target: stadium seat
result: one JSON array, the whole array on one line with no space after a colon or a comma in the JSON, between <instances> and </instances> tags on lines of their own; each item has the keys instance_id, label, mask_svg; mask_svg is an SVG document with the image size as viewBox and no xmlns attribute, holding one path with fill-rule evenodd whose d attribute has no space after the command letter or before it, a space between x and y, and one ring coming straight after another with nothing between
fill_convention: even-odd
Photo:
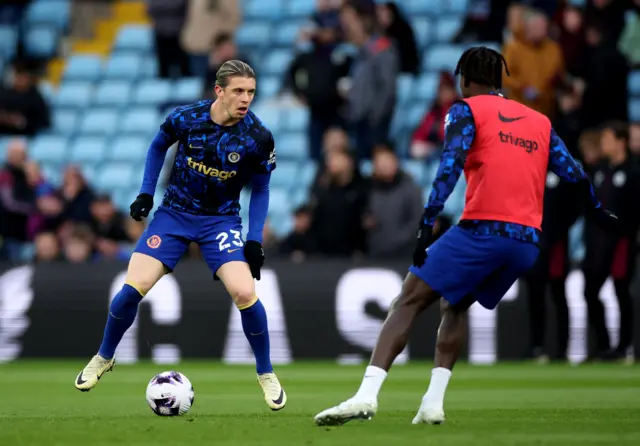
<instances>
[{"instance_id":1,"label":"stadium seat","mask_svg":"<svg viewBox=\"0 0 640 446\"><path fill-rule=\"evenodd\" d=\"M66 80L78 80L95 81L102 75L102 62L101 57L89 55L73 55L68 58L65 69L64 78Z\"/></svg>"},{"instance_id":2,"label":"stadium seat","mask_svg":"<svg viewBox=\"0 0 640 446\"><path fill-rule=\"evenodd\" d=\"M318 167L316 163L307 159L302 168L298 179L298 183L300 186L300 188L308 189L314 181L317 175Z\"/></svg>"},{"instance_id":3,"label":"stadium seat","mask_svg":"<svg viewBox=\"0 0 640 446\"><path fill-rule=\"evenodd\" d=\"M104 71L104 77L112 79L121 79L136 80L142 75L142 66L144 62L144 58L137 54L129 52L127 53L116 53L107 60Z\"/></svg>"},{"instance_id":4,"label":"stadium seat","mask_svg":"<svg viewBox=\"0 0 640 446\"><path fill-rule=\"evenodd\" d=\"M633 122L637 122L640 121L640 98L634 98L629 101L629 120Z\"/></svg>"},{"instance_id":5,"label":"stadium seat","mask_svg":"<svg viewBox=\"0 0 640 446\"><path fill-rule=\"evenodd\" d=\"M89 105L92 100L93 92L93 85L89 82L64 82L61 86L57 94L55 102L56 106L68 108L83 108Z\"/></svg>"},{"instance_id":6,"label":"stadium seat","mask_svg":"<svg viewBox=\"0 0 640 446\"><path fill-rule=\"evenodd\" d=\"M270 189L269 204L269 211L276 213L290 213L291 209L290 191L287 189L273 187Z\"/></svg>"},{"instance_id":7,"label":"stadium seat","mask_svg":"<svg viewBox=\"0 0 640 446\"><path fill-rule=\"evenodd\" d=\"M425 18L417 18L412 21L417 45L419 49L423 49L430 44L433 39L433 27L432 23L429 19Z\"/></svg>"},{"instance_id":8,"label":"stadium seat","mask_svg":"<svg viewBox=\"0 0 640 446\"><path fill-rule=\"evenodd\" d=\"M440 71L444 70L449 72L453 72L463 51L460 47L453 45L438 45L431 48L423 54L425 54L423 62L423 68L428 71Z\"/></svg>"},{"instance_id":9,"label":"stadium seat","mask_svg":"<svg viewBox=\"0 0 640 446\"><path fill-rule=\"evenodd\" d=\"M289 67L293 58L291 51L285 50L274 50L269 52L261 66L263 74L281 76Z\"/></svg>"},{"instance_id":10,"label":"stadium seat","mask_svg":"<svg viewBox=\"0 0 640 446\"><path fill-rule=\"evenodd\" d=\"M110 146L107 153L109 160L136 163L144 163L149 143L144 137L134 136L128 137L120 137Z\"/></svg>"},{"instance_id":11,"label":"stadium seat","mask_svg":"<svg viewBox=\"0 0 640 446\"><path fill-rule=\"evenodd\" d=\"M399 74L397 82L397 91L398 99L401 104L415 100L413 96L414 79L413 75L405 74Z\"/></svg>"},{"instance_id":12,"label":"stadium seat","mask_svg":"<svg viewBox=\"0 0 640 446\"><path fill-rule=\"evenodd\" d=\"M139 134L151 134L157 131L161 122L161 118L156 108L144 107L142 108L136 108L129 110L123 114L120 126L124 133Z\"/></svg>"},{"instance_id":13,"label":"stadium seat","mask_svg":"<svg viewBox=\"0 0 640 446\"><path fill-rule=\"evenodd\" d=\"M151 79L142 81L136 89L134 95L134 104L151 105L159 105L168 102L171 96L171 85L169 81L160 79Z\"/></svg>"},{"instance_id":14,"label":"stadium seat","mask_svg":"<svg viewBox=\"0 0 640 446\"><path fill-rule=\"evenodd\" d=\"M48 27L35 27L27 31L25 39L25 50L28 55L35 58L50 58L54 56L57 48L58 34L54 28Z\"/></svg>"},{"instance_id":15,"label":"stadium seat","mask_svg":"<svg viewBox=\"0 0 640 446\"><path fill-rule=\"evenodd\" d=\"M0 58L7 60L11 59L15 55L17 48L17 32L15 28L10 26L6 26L2 25L4 26L0 26Z\"/></svg>"},{"instance_id":16,"label":"stadium seat","mask_svg":"<svg viewBox=\"0 0 640 446\"><path fill-rule=\"evenodd\" d=\"M280 108L268 104L262 103L256 103L258 104L252 105L251 109L264 125L275 134L279 132L282 126L282 119L281 112Z\"/></svg>"},{"instance_id":17,"label":"stadium seat","mask_svg":"<svg viewBox=\"0 0 640 446\"><path fill-rule=\"evenodd\" d=\"M155 78L158 76L158 64L156 56L148 56L143 58L142 63L140 74L142 79Z\"/></svg>"},{"instance_id":18,"label":"stadium seat","mask_svg":"<svg viewBox=\"0 0 640 446\"><path fill-rule=\"evenodd\" d=\"M628 80L628 84L629 94L633 96L640 96L640 70L635 70L630 73Z\"/></svg>"},{"instance_id":19,"label":"stadium seat","mask_svg":"<svg viewBox=\"0 0 640 446\"><path fill-rule=\"evenodd\" d=\"M299 173L299 162L284 160L282 161L278 161L277 167L271 175L270 186L287 190L291 190L298 181Z\"/></svg>"},{"instance_id":20,"label":"stadium seat","mask_svg":"<svg viewBox=\"0 0 640 446\"><path fill-rule=\"evenodd\" d=\"M44 163L40 165L42 175L47 183L55 187L60 187L62 180L62 171L61 167L59 163L47 164L49 163Z\"/></svg>"},{"instance_id":21,"label":"stadium seat","mask_svg":"<svg viewBox=\"0 0 640 446\"><path fill-rule=\"evenodd\" d=\"M201 97L203 88L203 83L202 79L195 77L190 78L184 78L177 80L172 91L172 101L186 104L197 101Z\"/></svg>"},{"instance_id":22,"label":"stadium seat","mask_svg":"<svg viewBox=\"0 0 640 446\"><path fill-rule=\"evenodd\" d=\"M75 164L96 166L104 161L106 157L107 147L107 140L102 137L80 137L75 140L72 145L70 151L70 161Z\"/></svg>"},{"instance_id":23,"label":"stadium seat","mask_svg":"<svg viewBox=\"0 0 640 446\"><path fill-rule=\"evenodd\" d=\"M258 20L267 20L275 22L282 17L284 10L284 0L245 0L243 4L243 17L249 20L255 19Z\"/></svg>"},{"instance_id":24,"label":"stadium seat","mask_svg":"<svg viewBox=\"0 0 640 446\"><path fill-rule=\"evenodd\" d=\"M57 88L53 86L49 81L41 80L38 84L38 88L46 101L51 104L55 104L57 97ZM0 62L0 74L2 71L2 66Z\"/></svg>"},{"instance_id":25,"label":"stadium seat","mask_svg":"<svg viewBox=\"0 0 640 446\"><path fill-rule=\"evenodd\" d=\"M153 29L149 26L141 25L126 25L121 27L116 38L114 49L117 51L126 51L149 52L153 51L154 47Z\"/></svg>"},{"instance_id":26,"label":"stadium seat","mask_svg":"<svg viewBox=\"0 0 640 446\"><path fill-rule=\"evenodd\" d=\"M294 21L292 22L288 22L281 25L279 24L276 30L273 42L277 45L281 46L285 46L291 48L294 44L297 39L301 29L303 28L301 21Z\"/></svg>"},{"instance_id":27,"label":"stadium seat","mask_svg":"<svg viewBox=\"0 0 640 446\"><path fill-rule=\"evenodd\" d=\"M271 32L269 25L265 23L257 22L246 22L237 32L235 37L237 43L241 48L252 47L259 47L263 48L269 45Z\"/></svg>"},{"instance_id":28,"label":"stadium seat","mask_svg":"<svg viewBox=\"0 0 640 446\"><path fill-rule=\"evenodd\" d=\"M107 109L92 109L85 113L81 121L79 131L84 134L89 135L99 135L108 136L114 134L118 129L118 114L115 110Z\"/></svg>"},{"instance_id":29,"label":"stadium seat","mask_svg":"<svg viewBox=\"0 0 640 446\"><path fill-rule=\"evenodd\" d=\"M364 160L359 162L359 167L361 175L367 177L371 176L371 175L373 171L373 165L371 160Z\"/></svg>"},{"instance_id":30,"label":"stadium seat","mask_svg":"<svg viewBox=\"0 0 640 446\"><path fill-rule=\"evenodd\" d=\"M291 132L306 132L309 122L309 111L307 107L297 107L295 108L287 108L282 111L282 115L283 119L284 129Z\"/></svg>"},{"instance_id":31,"label":"stadium seat","mask_svg":"<svg viewBox=\"0 0 640 446\"><path fill-rule=\"evenodd\" d=\"M308 145L306 135L303 133L288 133L281 136L276 143L276 153L278 159L299 160L308 158Z\"/></svg>"},{"instance_id":32,"label":"stadium seat","mask_svg":"<svg viewBox=\"0 0 640 446\"><path fill-rule=\"evenodd\" d=\"M65 29L69 25L71 2L70 0L47 0L45 1L35 1L30 4L26 12L25 19L25 23L30 27L34 25L45 24L52 25L61 30Z\"/></svg>"},{"instance_id":33,"label":"stadium seat","mask_svg":"<svg viewBox=\"0 0 640 446\"><path fill-rule=\"evenodd\" d=\"M6 158L6 153L8 144L12 137L8 137L0 136L0 163L4 162Z\"/></svg>"},{"instance_id":34,"label":"stadium seat","mask_svg":"<svg viewBox=\"0 0 640 446\"><path fill-rule=\"evenodd\" d=\"M257 98L261 99L266 98L270 98L276 95L280 89L281 83L281 77L275 76L265 77L267 76L258 78L257 89Z\"/></svg>"},{"instance_id":35,"label":"stadium seat","mask_svg":"<svg viewBox=\"0 0 640 446\"><path fill-rule=\"evenodd\" d=\"M78 115L75 110L56 110L52 113L53 121L53 128L56 133L63 135L68 135L73 133L76 129L78 122Z\"/></svg>"},{"instance_id":36,"label":"stadium seat","mask_svg":"<svg viewBox=\"0 0 640 446\"><path fill-rule=\"evenodd\" d=\"M435 35L437 42L447 42L452 41L461 28L463 24L463 20L462 16L444 16L446 17L441 17L437 20L435 30Z\"/></svg>"},{"instance_id":37,"label":"stadium seat","mask_svg":"<svg viewBox=\"0 0 640 446\"><path fill-rule=\"evenodd\" d=\"M424 164L422 161L412 160L406 160L402 162L401 167L404 172L411 176L418 185L422 184L424 180Z\"/></svg>"},{"instance_id":38,"label":"stadium seat","mask_svg":"<svg viewBox=\"0 0 640 446\"><path fill-rule=\"evenodd\" d=\"M127 106L131 99L132 89L131 83L127 81L113 81L105 80L97 88L95 94L94 105L99 106L115 106L122 107Z\"/></svg>"},{"instance_id":39,"label":"stadium seat","mask_svg":"<svg viewBox=\"0 0 640 446\"><path fill-rule=\"evenodd\" d=\"M109 163L97 171L96 178L96 185L99 190L104 191L122 190L128 188L132 185L134 178L134 170L132 165L124 163Z\"/></svg>"},{"instance_id":40,"label":"stadium seat","mask_svg":"<svg viewBox=\"0 0 640 446\"><path fill-rule=\"evenodd\" d=\"M416 84L413 89L417 96L420 100L429 102L433 101L436 97L438 92L439 78L436 73L424 73L416 80Z\"/></svg>"},{"instance_id":41,"label":"stadium seat","mask_svg":"<svg viewBox=\"0 0 640 446\"><path fill-rule=\"evenodd\" d=\"M466 14L468 11L470 0L450 0L445 4L445 8L447 12L462 14Z\"/></svg>"},{"instance_id":42,"label":"stadium seat","mask_svg":"<svg viewBox=\"0 0 640 446\"><path fill-rule=\"evenodd\" d=\"M285 9L285 15L292 18L308 18L315 10L315 2L307 0L289 0L287 7Z\"/></svg>"},{"instance_id":43,"label":"stadium seat","mask_svg":"<svg viewBox=\"0 0 640 446\"><path fill-rule=\"evenodd\" d=\"M32 159L38 162L61 163L66 159L67 138L60 136L42 135L44 136L37 136L30 145L30 155Z\"/></svg>"},{"instance_id":44,"label":"stadium seat","mask_svg":"<svg viewBox=\"0 0 640 446\"><path fill-rule=\"evenodd\" d=\"M436 16L440 14L442 10L443 4L446 2L440 1L410 0L405 0L403 9L406 11L409 17L413 16L417 14L428 14Z\"/></svg>"},{"instance_id":45,"label":"stadium seat","mask_svg":"<svg viewBox=\"0 0 640 446\"><path fill-rule=\"evenodd\" d=\"M411 134L420 123L426 114L429 110L432 105L428 102L424 102L417 104L413 105L405 116L405 127Z\"/></svg>"}]
</instances>

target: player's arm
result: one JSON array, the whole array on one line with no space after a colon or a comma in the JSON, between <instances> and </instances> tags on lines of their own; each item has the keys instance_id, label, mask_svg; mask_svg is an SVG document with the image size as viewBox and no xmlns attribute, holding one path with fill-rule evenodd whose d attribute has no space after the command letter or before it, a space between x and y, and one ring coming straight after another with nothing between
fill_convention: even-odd
<instances>
[{"instance_id":1,"label":"player's arm","mask_svg":"<svg viewBox=\"0 0 640 446\"><path fill-rule=\"evenodd\" d=\"M174 123L175 112L172 112L166 119L151 143L147 153L142 184L140 190L140 194L145 194L154 195L157 184L168 150L178 139L178 133Z\"/></svg>"},{"instance_id":2,"label":"player's arm","mask_svg":"<svg viewBox=\"0 0 640 446\"><path fill-rule=\"evenodd\" d=\"M257 241L262 244L263 236L263 231L268 213L269 199L269 186L271 173L255 174L252 179L252 188L249 207L249 227L247 236L247 240Z\"/></svg>"},{"instance_id":3,"label":"player's arm","mask_svg":"<svg viewBox=\"0 0 640 446\"><path fill-rule=\"evenodd\" d=\"M443 208L446 201L454 189L459 178L462 173L469 150L474 140L476 129L471 109L466 103L457 102L450 109L445 119L445 135L444 148L439 167L432 185L432 189L427 203L425 207L423 224L432 227Z\"/></svg>"}]
</instances>

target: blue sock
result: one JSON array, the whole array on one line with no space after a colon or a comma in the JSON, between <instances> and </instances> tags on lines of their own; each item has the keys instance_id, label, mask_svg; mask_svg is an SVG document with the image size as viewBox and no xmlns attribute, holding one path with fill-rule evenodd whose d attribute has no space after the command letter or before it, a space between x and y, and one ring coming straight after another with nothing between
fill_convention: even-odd
<instances>
[{"instance_id":1,"label":"blue sock","mask_svg":"<svg viewBox=\"0 0 640 446\"><path fill-rule=\"evenodd\" d=\"M123 336L126 331L133 323L137 314L138 306L143 297L136 289L126 283L114 298L110 306L108 318L102 342L98 354L106 359L111 359L115 355L115 351Z\"/></svg>"},{"instance_id":2,"label":"blue sock","mask_svg":"<svg viewBox=\"0 0 640 446\"><path fill-rule=\"evenodd\" d=\"M247 308L240 310L241 318L244 332L253 350L256 361L256 369L258 374L262 374L272 372L273 368L270 359L270 345L266 310L259 299L254 304Z\"/></svg>"}]
</instances>

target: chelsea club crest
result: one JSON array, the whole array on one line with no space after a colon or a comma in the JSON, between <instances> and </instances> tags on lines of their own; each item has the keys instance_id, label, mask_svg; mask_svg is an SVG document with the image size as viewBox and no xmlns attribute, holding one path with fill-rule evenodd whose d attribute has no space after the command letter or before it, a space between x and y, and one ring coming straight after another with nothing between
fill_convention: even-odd
<instances>
[{"instance_id":1,"label":"chelsea club crest","mask_svg":"<svg viewBox=\"0 0 640 446\"><path fill-rule=\"evenodd\" d=\"M240 157L239 153L235 152L231 152L228 156L228 160L232 163L237 163L240 159Z\"/></svg>"}]
</instances>

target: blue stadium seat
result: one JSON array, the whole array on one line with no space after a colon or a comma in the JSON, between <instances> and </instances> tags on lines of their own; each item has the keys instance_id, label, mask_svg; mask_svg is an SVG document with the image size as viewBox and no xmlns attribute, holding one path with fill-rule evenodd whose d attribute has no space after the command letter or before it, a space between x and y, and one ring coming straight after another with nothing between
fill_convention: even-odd
<instances>
[{"instance_id":1,"label":"blue stadium seat","mask_svg":"<svg viewBox=\"0 0 640 446\"><path fill-rule=\"evenodd\" d=\"M299 162L284 160L282 161L278 161L277 167L271 175L270 186L287 190L291 190L297 182L299 175Z\"/></svg>"},{"instance_id":2,"label":"blue stadium seat","mask_svg":"<svg viewBox=\"0 0 640 446\"><path fill-rule=\"evenodd\" d=\"M95 95L94 105L99 106L113 106L124 107L131 101L132 87L131 82L125 81L113 81L105 80L97 87Z\"/></svg>"},{"instance_id":3,"label":"blue stadium seat","mask_svg":"<svg viewBox=\"0 0 640 446\"><path fill-rule=\"evenodd\" d=\"M158 130L161 123L161 118L156 108L148 107L142 107L129 110L122 116L120 126L123 132L133 134L152 134Z\"/></svg>"},{"instance_id":4,"label":"blue stadium seat","mask_svg":"<svg viewBox=\"0 0 640 446\"><path fill-rule=\"evenodd\" d=\"M82 108L88 106L92 100L93 92L93 83L81 81L77 82L69 82L67 81L62 84L57 94L55 103L58 107L75 108Z\"/></svg>"},{"instance_id":5,"label":"blue stadium seat","mask_svg":"<svg viewBox=\"0 0 640 446\"><path fill-rule=\"evenodd\" d=\"M128 188L132 185L134 178L134 170L132 164L120 163L109 163L103 167L97 172L96 185L99 190L104 191L122 190Z\"/></svg>"},{"instance_id":6,"label":"blue stadium seat","mask_svg":"<svg viewBox=\"0 0 640 446\"><path fill-rule=\"evenodd\" d=\"M444 1L436 1L414 0L404 0L404 9L410 17L419 14L428 14L436 16L442 12Z\"/></svg>"},{"instance_id":7,"label":"blue stadium seat","mask_svg":"<svg viewBox=\"0 0 640 446\"><path fill-rule=\"evenodd\" d=\"M109 147L108 156L110 160L137 163L144 163L149 143L144 137L134 136L127 137L121 137L115 140L115 142Z\"/></svg>"},{"instance_id":8,"label":"blue stadium seat","mask_svg":"<svg viewBox=\"0 0 640 446\"><path fill-rule=\"evenodd\" d=\"M38 88L46 101L51 104L55 104L57 97L57 88L53 86L50 82L42 80L38 84ZM0 73L2 73L2 67L0 62Z\"/></svg>"},{"instance_id":9,"label":"blue stadium seat","mask_svg":"<svg viewBox=\"0 0 640 446\"><path fill-rule=\"evenodd\" d=\"M285 14L290 17L308 18L315 10L315 2L307 0L290 0L285 10Z\"/></svg>"},{"instance_id":10,"label":"blue stadium seat","mask_svg":"<svg viewBox=\"0 0 640 446\"><path fill-rule=\"evenodd\" d=\"M406 160L402 162L401 166L404 171L413 178L418 185L422 184L424 180L424 164L422 161L412 160Z\"/></svg>"},{"instance_id":11,"label":"blue stadium seat","mask_svg":"<svg viewBox=\"0 0 640 446\"><path fill-rule=\"evenodd\" d=\"M423 49L432 42L434 33L433 28L434 28L432 23L429 19L420 17L413 20L412 21L413 28L417 44L419 49Z\"/></svg>"},{"instance_id":12,"label":"blue stadium seat","mask_svg":"<svg viewBox=\"0 0 640 446\"><path fill-rule=\"evenodd\" d=\"M48 0L44 1L36 1L31 3L26 12L25 19L26 24L30 26L40 24L48 24L53 25L59 29L62 30L68 26L70 15L71 2L68 0Z\"/></svg>"},{"instance_id":13,"label":"blue stadium seat","mask_svg":"<svg viewBox=\"0 0 640 446\"><path fill-rule=\"evenodd\" d=\"M433 73L423 73L418 79L414 88L414 92L416 92L418 98L423 101L433 101L437 96L439 83L439 79L437 74Z\"/></svg>"},{"instance_id":14,"label":"blue stadium seat","mask_svg":"<svg viewBox=\"0 0 640 446\"><path fill-rule=\"evenodd\" d=\"M276 237L283 238L287 236L291 231L293 227L293 219L290 212L274 212L270 210L268 218L268 221L271 228Z\"/></svg>"},{"instance_id":15,"label":"blue stadium seat","mask_svg":"<svg viewBox=\"0 0 640 446\"><path fill-rule=\"evenodd\" d=\"M462 16L448 16L444 17L440 17L436 22L435 33L437 42L449 42L453 40L453 39L462 27L463 23L463 19Z\"/></svg>"},{"instance_id":16,"label":"blue stadium seat","mask_svg":"<svg viewBox=\"0 0 640 446\"><path fill-rule=\"evenodd\" d=\"M289 213L291 210L291 206L290 193L289 189L285 189L273 187L270 189L269 202L269 208L270 212L276 213Z\"/></svg>"},{"instance_id":17,"label":"blue stadium seat","mask_svg":"<svg viewBox=\"0 0 640 446\"><path fill-rule=\"evenodd\" d=\"M276 21L282 17L284 10L284 4L283 0L245 0L243 3L243 16L250 20L254 19L259 20L263 20Z\"/></svg>"},{"instance_id":18,"label":"blue stadium seat","mask_svg":"<svg viewBox=\"0 0 640 446\"><path fill-rule=\"evenodd\" d=\"M317 164L313 161L307 160L304 164L303 169L302 167L298 181L300 187L305 189L309 188L315 179L317 174L318 168Z\"/></svg>"},{"instance_id":19,"label":"blue stadium seat","mask_svg":"<svg viewBox=\"0 0 640 446\"><path fill-rule=\"evenodd\" d=\"M60 187L62 180L62 170L60 164L57 162L52 164L44 163L40 165L41 172L46 182L55 187Z\"/></svg>"},{"instance_id":20,"label":"blue stadium seat","mask_svg":"<svg viewBox=\"0 0 640 446\"><path fill-rule=\"evenodd\" d=\"M411 102L415 99L413 95L413 91L414 83L413 75L404 74L400 74L397 81L397 89L398 99L401 105L407 102Z\"/></svg>"},{"instance_id":21,"label":"blue stadium seat","mask_svg":"<svg viewBox=\"0 0 640 446\"><path fill-rule=\"evenodd\" d=\"M80 80L95 81L102 75L102 61L100 57L88 55L73 55L68 58L64 75L65 80Z\"/></svg>"},{"instance_id":22,"label":"blue stadium seat","mask_svg":"<svg viewBox=\"0 0 640 446\"><path fill-rule=\"evenodd\" d=\"M66 155L66 150L68 142L67 138L61 136L43 135L35 138L30 145L30 157L38 162L60 163L64 162Z\"/></svg>"},{"instance_id":23,"label":"blue stadium seat","mask_svg":"<svg viewBox=\"0 0 640 446\"><path fill-rule=\"evenodd\" d=\"M168 102L171 96L171 84L169 81L160 79L151 79L142 81L136 89L134 95L134 103L148 105L159 105Z\"/></svg>"},{"instance_id":24,"label":"blue stadium seat","mask_svg":"<svg viewBox=\"0 0 640 446\"><path fill-rule=\"evenodd\" d=\"M284 124L285 130L295 132L306 132L309 122L309 111L307 107L297 107L295 108L288 108L284 109L282 113Z\"/></svg>"},{"instance_id":25,"label":"blue stadium seat","mask_svg":"<svg viewBox=\"0 0 640 446\"><path fill-rule=\"evenodd\" d=\"M116 38L114 49L117 51L127 51L150 52L154 49L153 29L149 26L141 25L126 25L121 27Z\"/></svg>"},{"instance_id":26,"label":"blue stadium seat","mask_svg":"<svg viewBox=\"0 0 640 446\"><path fill-rule=\"evenodd\" d=\"M265 47L269 45L271 32L269 24L258 22L246 22L237 32L235 38L237 43L241 48L250 47Z\"/></svg>"},{"instance_id":27,"label":"blue stadium seat","mask_svg":"<svg viewBox=\"0 0 640 446\"><path fill-rule=\"evenodd\" d=\"M446 3L445 8L447 12L451 12L460 14L464 14L468 12L469 5L470 1L468 0L450 0Z\"/></svg>"},{"instance_id":28,"label":"blue stadium seat","mask_svg":"<svg viewBox=\"0 0 640 446\"><path fill-rule=\"evenodd\" d=\"M80 125L79 131L84 134L109 136L115 133L118 129L118 114L115 110L109 109L92 109L85 113Z\"/></svg>"},{"instance_id":29,"label":"blue stadium seat","mask_svg":"<svg viewBox=\"0 0 640 446\"><path fill-rule=\"evenodd\" d=\"M640 98L634 98L629 101L629 120L633 122L637 122L640 121Z\"/></svg>"},{"instance_id":30,"label":"blue stadium seat","mask_svg":"<svg viewBox=\"0 0 640 446\"><path fill-rule=\"evenodd\" d=\"M275 32L274 43L280 46L285 46L291 48L294 44L297 39L303 24L299 21L295 21L293 22L288 22L283 24L279 24Z\"/></svg>"},{"instance_id":31,"label":"blue stadium seat","mask_svg":"<svg viewBox=\"0 0 640 446\"><path fill-rule=\"evenodd\" d=\"M265 77L267 76L258 78L257 91L257 98L261 99L265 98L269 98L275 96L278 92L281 86L281 77L275 76Z\"/></svg>"},{"instance_id":32,"label":"blue stadium seat","mask_svg":"<svg viewBox=\"0 0 640 446\"><path fill-rule=\"evenodd\" d=\"M420 123L426 114L430 110L431 104L425 101L418 104L413 105L405 116L405 127L409 132L413 132Z\"/></svg>"},{"instance_id":33,"label":"blue stadium seat","mask_svg":"<svg viewBox=\"0 0 640 446\"><path fill-rule=\"evenodd\" d=\"M76 129L78 122L78 115L75 110L55 110L53 113L53 127L55 132L64 135L68 135L73 133Z\"/></svg>"},{"instance_id":34,"label":"blue stadium seat","mask_svg":"<svg viewBox=\"0 0 640 446\"><path fill-rule=\"evenodd\" d=\"M197 77L193 77L189 78L182 78L177 80L172 90L172 100L177 102L188 103L197 101L201 97L203 88L203 80Z\"/></svg>"},{"instance_id":35,"label":"blue stadium seat","mask_svg":"<svg viewBox=\"0 0 640 446\"><path fill-rule=\"evenodd\" d=\"M57 48L58 34L54 28L48 27L38 27L27 30L25 40L25 49L27 54L32 57L39 58L50 58L55 55Z\"/></svg>"},{"instance_id":36,"label":"blue stadium seat","mask_svg":"<svg viewBox=\"0 0 640 446\"><path fill-rule=\"evenodd\" d=\"M70 150L70 161L75 164L96 166L104 161L106 157L107 147L107 139L100 137L78 137L73 143Z\"/></svg>"},{"instance_id":37,"label":"blue stadium seat","mask_svg":"<svg viewBox=\"0 0 640 446\"><path fill-rule=\"evenodd\" d=\"M265 126L274 133L279 133L282 126L282 120L281 111L279 108L266 104L258 103L250 108L252 111Z\"/></svg>"},{"instance_id":38,"label":"blue stadium seat","mask_svg":"<svg viewBox=\"0 0 640 446\"><path fill-rule=\"evenodd\" d=\"M17 32L15 28L10 26L0 25L0 57L6 60L10 59L15 55L17 48Z\"/></svg>"},{"instance_id":39,"label":"blue stadium seat","mask_svg":"<svg viewBox=\"0 0 640 446\"><path fill-rule=\"evenodd\" d=\"M445 70L451 72L455 70L458 60L462 53L462 51L460 47L453 45L438 45L429 49L429 51L425 52L425 57L423 61L423 69L430 71L438 71Z\"/></svg>"},{"instance_id":40,"label":"blue stadium seat","mask_svg":"<svg viewBox=\"0 0 640 446\"><path fill-rule=\"evenodd\" d=\"M154 54L154 56L149 56L145 57L142 61L141 71L140 74L143 79L152 78L156 78L158 75L158 64L157 59Z\"/></svg>"},{"instance_id":41,"label":"blue stadium seat","mask_svg":"<svg viewBox=\"0 0 640 446\"><path fill-rule=\"evenodd\" d=\"M306 135L303 133L288 133L281 136L275 143L277 159L287 159L298 160L308 158L308 143Z\"/></svg>"},{"instance_id":42,"label":"blue stadium seat","mask_svg":"<svg viewBox=\"0 0 640 446\"><path fill-rule=\"evenodd\" d=\"M359 162L360 174L366 177L371 176L371 175L373 171L373 165L371 160L364 160Z\"/></svg>"},{"instance_id":43,"label":"blue stadium seat","mask_svg":"<svg viewBox=\"0 0 640 446\"><path fill-rule=\"evenodd\" d=\"M8 144L12 137L8 137L0 136L0 163L4 162L6 158L6 153Z\"/></svg>"},{"instance_id":44,"label":"blue stadium seat","mask_svg":"<svg viewBox=\"0 0 640 446\"><path fill-rule=\"evenodd\" d=\"M628 80L628 87L630 95L640 96L640 70L635 70L630 73Z\"/></svg>"},{"instance_id":45,"label":"blue stadium seat","mask_svg":"<svg viewBox=\"0 0 640 446\"><path fill-rule=\"evenodd\" d=\"M116 53L107 60L104 71L104 75L106 78L136 80L141 76L142 70L142 66L144 62L144 58L137 54L129 52L127 53Z\"/></svg>"},{"instance_id":46,"label":"blue stadium seat","mask_svg":"<svg viewBox=\"0 0 640 446\"><path fill-rule=\"evenodd\" d=\"M264 74L281 76L286 70L288 70L293 58L292 52L287 50L274 50L269 52L262 64L262 69Z\"/></svg>"}]
</instances>

